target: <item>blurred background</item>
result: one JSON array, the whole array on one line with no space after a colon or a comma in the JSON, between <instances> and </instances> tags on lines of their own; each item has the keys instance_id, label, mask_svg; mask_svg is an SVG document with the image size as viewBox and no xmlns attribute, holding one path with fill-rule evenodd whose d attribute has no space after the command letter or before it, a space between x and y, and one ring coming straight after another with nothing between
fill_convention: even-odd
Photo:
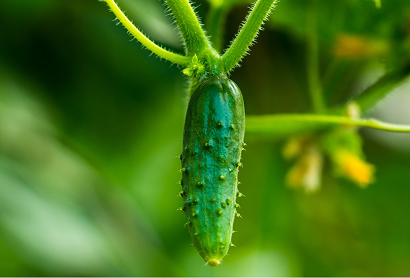
<instances>
[{"instance_id":1,"label":"blurred background","mask_svg":"<svg viewBox=\"0 0 410 278\"><path fill-rule=\"evenodd\" d=\"M283 140L246 140L248 146L243 155L244 168L240 171L241 190L247 197L241 200L241 217L235 221L234 245L222 265L216 268L207 267L191 243L183 213L176 210L183 202L179 197L180 161L175 157L181 153L184 116L187 105L187 81L178 67L151 55L129 36L124 28L117 24L105 4L96 0L2 0L0 11L0 165L0 276L410 276L410 136L363 130L364 150L368 161L377 167L376 181L364 190L347 181L325 174L322 188L316 195L288 189L283 181L290 164L282 158ZM281 0L250 54L231 76L243 92L247 115L311 112L306 79L306 17L312 6L316 10L320 52L321 77L327 104L331 107L339 106L365 89L388 70L398 69L409 59L410 29L410 2L406 0L384 0L379 10L372 0L317 1L297 0ZM161 0L119 0L119 4L133 21L156 41L179 53L183 52L178 34ZM389 98L367 115L395 123L410 124L410 80L399 83ZM246 1L231 8L226 28L226 44L232 39L248 10ZM205 19L209 6L205 1L194 0L200 17Z\"/></svg>"}]
</instances>

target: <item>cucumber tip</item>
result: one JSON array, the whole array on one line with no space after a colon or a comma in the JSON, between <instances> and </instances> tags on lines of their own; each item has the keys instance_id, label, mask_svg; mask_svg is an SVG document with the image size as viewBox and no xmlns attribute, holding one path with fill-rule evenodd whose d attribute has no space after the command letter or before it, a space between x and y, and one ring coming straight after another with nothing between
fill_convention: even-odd
<instances>
[{"instance_id":1,"label":"cucumber tip","mask_svg":"<svg viewBox=\"0 0 410 278\"><path fill-rule=\"evenodd\" d=\"M207 261L207 263L209 266L213 266L214 267L219 265L220 263L220 261L216 259L211 259Z\"/></svg>"}]
</instances>

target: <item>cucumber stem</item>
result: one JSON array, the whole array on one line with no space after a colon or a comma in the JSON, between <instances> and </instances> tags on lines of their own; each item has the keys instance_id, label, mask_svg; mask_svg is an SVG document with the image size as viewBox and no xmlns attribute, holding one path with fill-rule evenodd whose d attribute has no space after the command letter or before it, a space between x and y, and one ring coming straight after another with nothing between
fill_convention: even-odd
<instances>
[{"instance_id":1,"label":"cucumber stem","mask_svg":"<svg viewBox=\"0 0 410 278\"><path fill-rule=\"evenodd\" d=\"M162 58L176 64L184 66L188 65L191 61L191 57L189 57L174 53L163 48L155 43L146 36L135 26L132 23L113 0L105 0L105 1L112 11L127 30L145 47L161 58Z\"/></svg>"}]
</instances>

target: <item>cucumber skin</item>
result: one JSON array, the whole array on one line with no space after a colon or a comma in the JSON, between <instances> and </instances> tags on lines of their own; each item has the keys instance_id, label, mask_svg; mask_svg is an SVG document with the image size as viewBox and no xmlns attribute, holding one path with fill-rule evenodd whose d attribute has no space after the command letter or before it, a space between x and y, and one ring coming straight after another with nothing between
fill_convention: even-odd
<instances>
[{"instance_id":1,"label":"cucumber skin","mask_svg":"<svg viewBox=\"0 0 410 278\"><path fill-rule=\"evenodd\" d=\"M183 152L181 156L182 166L182 194L184 201L183 209L187 218L189 229L194 245L202 257L209 265L216 266L228 252L231 242L233 224L236 213L236 202L238 178L238 169L240 165L241 153L244 141L245 123L245 113L242 95L238 87L232 80L225 78L213 78L204 80L193 93L189 102L185 123L183 141Z\"/></svg>"}]
</instances>

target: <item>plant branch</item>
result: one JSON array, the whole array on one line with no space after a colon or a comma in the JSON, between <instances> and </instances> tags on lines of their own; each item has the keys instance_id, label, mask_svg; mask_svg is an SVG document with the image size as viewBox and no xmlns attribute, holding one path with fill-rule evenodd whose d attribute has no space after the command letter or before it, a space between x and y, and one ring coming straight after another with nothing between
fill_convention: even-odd
<instances>
[{"instance_id":1,"label":"plant branch","mask_svg":"<svg viewBox=\"0 0 410 278\"><path fill-rule=\"evenodd\" d=\"M246 116L246 135L249 135L253 137L266 137L279 139L293 135L310 132L339 125L354 126L364 127L394 132L410 133L410 125L400 125L387 123L373 119L356 119L347 117L326 115L308 114L283 114L279 115L248 116Z\"/></svg>"},{"instance_id":2,"label":"plant branch","mask_svg":"<svg viewBox=\"0 0 410 278\"><path fill-rule=\"evenodd\" d=\"M202 50L211 48L208 40L202 28L197 16L191 6L189 0L166 0L167 3L175 19L184 40L188 57L197 54L199 54Z\"/></svg>"},{"instance_id":3,"label":"plant branch","mask_svg":"<svg viewBox=\"0 0 410 278\"><path fill-rule=\"evenodd\" d=\"M276 2L276 0L258 0L254 5L251 11L248 15L243 24L238 34L231 44L227 51L223 54L222 60L226 72L230 72L234 67L236 67L241 60L247 53L249 48L252 44L257 36L260 29L264 22L268 17L270 13Z\"/></svg>"},{"instance_id":4,"label":"plant branch","mask_svg":"<svg viewBox=\"0 0 410 278\"><path fill-rule=\"evenodd\" d=\"M313 107L314 112L322 115L325 111L325 106L323 98L323 93L321 85L320 77L319 54L318 37L317 33L316 2L315 0L311 0L307 15L307 71L309 91Z\"/></svg>"},{"instance_id":5,"label":"plant branch","mask_svg":"<svg viewBox=\"0 0 410 278\"><path fill-rule=\"evenodd\" d=\"M113 13L115 14L118 19L131 34L145 47L161 58L163 58L173 63L185 66L189 64L191 60L191 57L187 57L182 55L171 52L159 46L152 41L147 37L136 27L132 23L125 15L114 1L115 0L104 0L108 5Z\"/></svg>"},{"instance_id":6,"label":"plant branch","mask_svg":"<svg viewBox=\"0 0 410 278\"><path fill-rule=\"evenodd\" d=\"M376 8L380 9L381 7L381 0L373 0L375 3Z\"/></svg>"}]
</instances>

